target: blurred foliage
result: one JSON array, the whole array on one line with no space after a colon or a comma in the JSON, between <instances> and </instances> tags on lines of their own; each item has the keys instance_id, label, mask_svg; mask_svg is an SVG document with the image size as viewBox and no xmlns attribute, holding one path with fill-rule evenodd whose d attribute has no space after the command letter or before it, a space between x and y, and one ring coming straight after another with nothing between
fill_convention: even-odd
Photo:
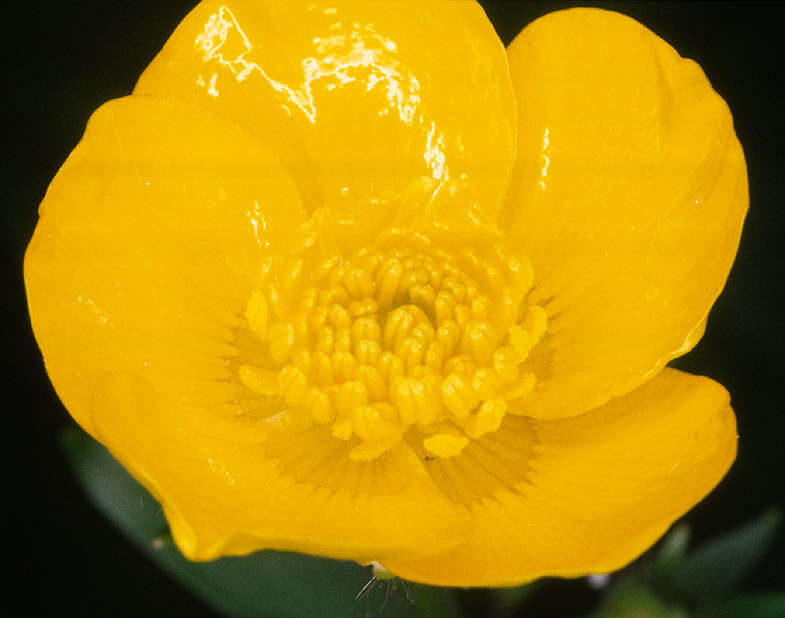
<instances>
[{"instance_id":1,"label":"blurred foliage","mask_svg":"<svg viewBox=\"0 0 785 618\"><path fill-rule=\"evenodd\" d=\"M609 591L598 609L590 618L782 618L785 614L785 593L742 594L736 593L736 586L749 576L768 550L780 524L780 513L772 510L741 527L709 541L693 551L689 551L690 529L683 523L677 524L661 542L651 561L645 561L627 570Z\"/></svg>"},{"instance_id":2,"label":"blurred foliage","mask_svg":"<svg viewBox=\"0 0 785 618\"><path fill-rule=\"evenodd\" d=\"M376 616L403 618L455 617L464 615L456 590L412 584L396 578L377 578L370 569L353 563L283 552L263 551L247 556L224 558L210 562L191 562L184 558L171 541L161 507L103 447L78 428L70 428L62 433L62 446L75 475L94 505L165 571L222 615L242 617L246 616L278 618ZM707 542L693 550L689 549L690 531L685 523L676 524L649 556L609 578L594 578L594 585L605 590L598 608L586 618L780 618L785 616L785 592L740 593L736 590L768 551L782 520L778 511L769 511L743 526ZM550 585L547 579L529 585L491 591L482 615L503 617L530 616L527 606L539 590Z\"/></svg>"},{"instance_id":3,"label":"blurred foliage","mask_svg":"<svg viewBox=\"0 0 785 618\"><path fill-rule=\"evenodd\" d=\"M262 551L249 556L224 558L210 562L191 562L184 558L172 543L161 508L151 495L128 474L106 449L79 429L73 428L62 432L62 446L77 478L95 506L111 520L143 551L169 574L220 613L240 617L298 618L307 616L340 617L385 615L404 618L415 617L457 616L460 612L452 590L440 588L406 584L397 579L375 581L364 589L372 577L371 570L352 563L284 552Z\"/></svg>"}]
</instances>

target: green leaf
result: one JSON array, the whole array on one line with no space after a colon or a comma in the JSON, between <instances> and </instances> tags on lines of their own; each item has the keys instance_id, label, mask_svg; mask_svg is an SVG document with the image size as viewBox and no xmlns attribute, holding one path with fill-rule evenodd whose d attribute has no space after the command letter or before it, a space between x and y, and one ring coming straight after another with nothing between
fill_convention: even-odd
<instances>
[{"instance_id":1,"label":"green leaf","mask_svg":"<svg viewBox=\"0 0 785 618\"><path fill-rule=\"evenodd\" d=\"M672 527L659 546L649 570L652 578L655 583L666 586L670 583L677 568L682 564L687 553L687 549L691 535L689 527L686 523L682 522Z\"/></svg>"},{"instance_id":2,"label":"green leaf","mask_svg":"<svg viewBox=\"0 0 785 618\"><path fill-rule=\"evenodd\" d=\"M218 611L229 616L292 618L319 616L324 618L377 615L388 617L443 617L460 615L453 589L414 586L396 579L374 582L360 599L356 597L371 578L370 570L353 563L284 552L264 551L242 557L229 557L210 562L191 562L183 557L172 542L160 506L101 445L80 430L74 428L63 431L62 446L77 478L93 503L147 554L167 572Z\"/></svg>"},{"instance_id":3,"label":"green leaf","mask_svg":"<svg viewBox=\"0 0 785 618\"><path fill-rule=\"evenodd\" d=\"M695 614L695 618L782 618L785 614L785 592L771 592L769 593L747 594L737 596L720 603L710 603L700 606Z\"/></svg>"},{"instance_id":4,"label":"green leaf","mask_svg":"<svg viewBox=\"0 0 785 618\"><path fill-rule=\"evenodd\" d=\"M667 604L661 599L656 596L652 589L641 580L634 577L630 577L616 584L605 598L596 612L591 614L590 618L689 618L685 609Z\"/></svg>"},{"instance_id":5,"label":"green leaf","mask_svg":"<svg viewBox=\"0 0 785 618\"><path fill-rule=\"evenodd\" d=\"M539 581L515 587L505 588L498 588L493 591L495 602L500 616L511 616L516 613L516 609L520 607L529 596L541 585L541 581Z\"/></svg>"},{"instance_id":6,"label":"green leaf","mask_svg":"<svg viewBox=\"0 0 785 618\"><path fill-rule=\"evenodd\" d=\"M778 527L781 518L779 512L773 510L765 513L757 519L742 527L708 542L689 555L673 573L674 592L685 600L694 601L717 599L728 595L739 582L752 571L769 547Z\"/></svg>"}]
</instances>

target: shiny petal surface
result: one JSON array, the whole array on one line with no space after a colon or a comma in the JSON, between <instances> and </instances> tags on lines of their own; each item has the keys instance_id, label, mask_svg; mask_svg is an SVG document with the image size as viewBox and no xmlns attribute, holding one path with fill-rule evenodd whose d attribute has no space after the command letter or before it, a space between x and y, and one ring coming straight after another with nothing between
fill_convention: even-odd
<instances>
[{"instance_id":1,"label":"shiny petal surface","mask_svg":"<svg viewBox=\"0 0 785 618\"><path fill-rule=\"evenodd\" d=\"M348 460L345 446L321 426L312 427L288 418L283 403L277 398L249 400L234 378L240 358L254 353L242 336L245 309L266 255L285 253L306 217L295 188L278 159L239 128L189 104L148 97L131 97L106 104L93 115L83 139L53 182L41 207L41 218L26 257L25 271L33 326L57 393L79 423L99 439L161 501L179 548L192 559L208 559L270 547L366 561L379 556L405 556L426 546L439 550L462 538L461 510L442 497L411 452L400 448L379 461L362 464Z\"/></svg>"},{"instance_id":2,"label":"shiny petal surface","mask_svg":"<svg viewBox=\"0 0 785 618\"><path fill-rule=\"evenodd\" d=\"M667 369L641 388L594 411L574 418L553 420L530 420L530 434L521 436L518 444L499 445L495 454L502 456L509 450L530 453L529 471L510 488L498 488L493 495L477 498L470 508L476 527L471 541L429 558L384 562L385 566L400 577L431 584L461 586L513 585L545 575L575 576L613 571L635 558L661 536L671 523L711 490L732 463L736 449L736 424L725 390L712 380ZM511 470L484 465L484 474L504 478Z\"/></svg>"},{"instance_id":3,"label":"shiny petal surface","mask_svg":"<svg viewBox=\"0 0 785 618\"><path fill-rule=\"evenodd\" d=\"M210 0L200 3L181 24L139 81L135 93L173 96L200 105L262 137L291 170L309 211L326 204L338 212L353 212L359 200L395 196L419 176L466 181L475 189L480 210L494 220L508 185L515 144L514 102L504 50L481 8L474 2L436 2L389 0L369 2L330 1L294 2L287 0Z\"/></svg>"},{"instance_id":4,"label":"shiny petal surface","mask_svg":"<svg viewBox=\"0 0 785 618\"><path fill-rule=\"evenodd\" d=\"M371 462L351 462L344 442L330 436L328 428L299 423L282 412L261 422L231 405L200 406L188 401L188 394L170 387L158 388L150 381L130 373L105 374L95 389L94 420L99 439L161 502L178 548L190 559L203 560L271 548L367 562L383 557L394 558L441 550L467 537L468 518L463 510L447 501L435 488L413 453L402 446Z\"/></svg>"},{"instance_id":5,"label":"shiny petal surface","mask_svg":"<svg viewBox=\"0 0 785 618\"><path fill-rule=\"evenodd\" d=\"M39 210L40 219L25 258L25 276L32 324L50 376L62 401L80 424L92 433L89 407L95 381L107 371L130 371L171 381L174 385L205 377L195 374L210 365L210 378L222 375L221 357L227 353L232 329L237 323L266 254L284 249L306 217L295 188L277 158L248 135L228 123L190 105L146 97L131 97L106 103L92 116L82 140L55 177Z\"/></svg>"},{"instance_id":6,"label":"shiny petal surface","mask_svg":"<svg viewBox=\"0 0 785 618\"><path fill-rule=\"evenodd\" d=\"M549 331L530 359L539 383L528 401L527 414L542 418L571 417L631 390L655 374L669 360L689 350L701 336L708 311L723 286L735 253L748 201L745 164L728 109L694 62L683 59L666 43L629 17L597 9L576 9L549 14L528 26L508 49L518 108L518 156L511 193L500 221L507 234L532 259L535 281L531 299L545 307L549 315Z\"/></svg>"}]
</instances>

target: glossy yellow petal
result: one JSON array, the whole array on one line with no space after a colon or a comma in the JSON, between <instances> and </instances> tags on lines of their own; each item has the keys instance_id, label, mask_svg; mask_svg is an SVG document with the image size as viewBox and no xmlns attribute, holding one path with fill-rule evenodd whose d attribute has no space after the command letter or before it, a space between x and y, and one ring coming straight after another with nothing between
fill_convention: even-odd
<instances>
[{"instance_id":1,"label":"glossy yellow petal","mask_svg":"<svg viewBox=\"0 0 785 618\"><path fill-rule=\"evenodd\" d=\"M135 93L172 96L198 104L264 138L292 172L309 211L325 204L340 212L354 212L358 201L395 196L420 176L468 182L485 214L495 219L508 183L515 143L514 102L504 50L481 8L474 2L374 1L206 0L185 19L138 82Z\"/></svg>"},{"instance_id":2,"label":"glossy yellow petal","mask_svg":"<svg viewBox=\"0 0 785 618\"><path fill-rule=\"evenodd\" d=\"M236 127L190 105L146 97L131 97L107 103L92 116L84 137L55 178L41 206L40 219L25 258L25 276L31 319L51 379L62 401L83 427L93 433L89 407L95 382L105 372L128 371L176 385L208 380L214 397L222 397L217 379L225 374L221 358L231 350L232 329L239 321L251 290L258 280L263 256L284 249L306 217L293 184L274 155Z\"/></svg>"},{"instance_id":3,"label":"glossy yellow petal","mask_svg":"<svg viewBox=\"0 0 785 618\"><path fill-rule=\"evenodd\" d=\"M161 502L176 542L187 558L202 560L265 549L291 550L367 562L380 556L398 557L443 549L466 537L469 517L439 494L413 454L402 446L371 462L352 462L342 441L330 436L325 427L301 422L283 412L263 420L239 411L236 405L206 406L183 403L185 393L173 391L168 383L160 390L151 381L130 373L105 374L96 385L93 413L99 439Z\"/></svg>"},{"instance_id":4,"label":"glossy yellow petal","mask_svg":"<svg viewBox=\"0 0 785 618\"><path fill-rule=\"evenodd\" d=\"M708 311L723 285L735 254L748 201L745 164L728 109L695 63L681 58L668 44L627 16L595 9L576 9L549 14L526 27L508 49L518 108L518 156L511 193L500 220L511 242L532 259L535 281L530 298L548 311L548 332L529 359L539 383L527 401L527 414L547 419L577 414L627 392L656 373L670 359L689 350L699 340Z\"/></svg>"},{"instance_id":5,"label":"glossy yellow petal","mask_svg":"<svg viewBox=\"0 0 785 618\"><path fill-rule=\"evenodd\" d=\"M91 119L84 138L53 183L41 208L41 219L25 261L31 317L51 377L60 397L79 423L98 438L161 501L180 549L192 559L207 559L265 548L289 549L363 561L382 556L405 556L428 546L437 551L461 539L466 515L437 491L414 454L401 445L374 462L352 462L344 442L332 437L327 428L288 418L275 380L269 381L263 368L248 377L241 364L256 353L245 324L263 330L259 297L254 295L267 256L285 254L305 217L293 184L276 158L249 135L209 113L176 101L132 96L103 106Z\"/></svg>"},{"instance_id":6,"label":"glossy yellow petal","mask_svg":"<svg viewBox=\"0 0 785 618\"><path fill-rule=\"evenodd\" d=\"M668 369L634 392L582 416L560 420L510 419L516 427L493 442L480 443L483 448L455 467L448 479L434 475L440 485L463 489L453 499L469 504L476 528L471 540L432 557L383 562L385 567L400 577L438 585L471 586L515 585L545 575L573 576L609 572L628 563L655 542L674 520L701 499L723 476L736 455L736 423L725 390L712 380ZM526 454L526 465L515 462L521 453ZM483 475L496 483L483 481Z\"/></svg>"}]
</instances>

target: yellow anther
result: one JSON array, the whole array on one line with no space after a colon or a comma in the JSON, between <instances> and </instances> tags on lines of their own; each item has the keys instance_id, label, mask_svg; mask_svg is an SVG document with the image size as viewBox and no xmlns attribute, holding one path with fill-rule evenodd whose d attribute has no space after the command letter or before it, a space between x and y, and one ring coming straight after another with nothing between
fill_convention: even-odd
<instances>
[{"instance_id":1,"label":"yellow anther","mask_svg":"<svg viewBox=\"0 0 785 618\"><path fill-rule=\"evenodd\" d=\"M497 347L498 343L498 338L495 330L488 322L482 321L472 321L466 326L461 344L461 348L462 352L471 354L475 359L477 363L482 365L490 362Z\"/></svg>"},{"instance_id":2,"label":"yellow anther","mask_svg":"<svg viewBox=\"0 0 785 618\"><path fill-rule=\"evenodd\" d=\"M425 355L424 365L437 373L441 373L443 364L445 357L442 345L438 342L433 342L428 345Z\"/></svg>"},{"instance_id":3,"label":"yellow anther","mask_svg":"<svg viewBox=\"0 0 785 618\"><path fill-rule=\"evenodd\" d=\"M291 406L299 406L302 402L306 393L307 380L305 374L299 369L291 365L289 365L282 370L279 375L279 386L285 395L286 403Z\"/></svg>"},{"instance_id":4,"label":"yellow anther","mask_svg":"<svg viewBox=\"0 0 785 618\"><path fill-rule=\"evenodd\" d=\"M397 292L402 273L402 267L399 261L395 259L390 259L381 264L376 276L377 292L377 301L380 307L385 309L390 306Z\"/></svg>"},{"instance_id":5,"label":"yellow anther","mask_svg":"<svg viewBox=\"0 0 785 618\"><path fill-rule=\"evenodd\" d=\"M350 296L344 287L340 285L332 285L329 289L323 290L319 293L318 303L322 305L327 306L334 304L345 305L350 301Z\"/></svg>"},{"instance_id":6,"label":"yellow anther","mask_svg":"<svg viewBox=\"0 0 785 618\"><path fill-rule=\"evenodd\" d=\"M335 303L330 306L328 316L328 322L337 329L342 328L349 328L351 324L351 318L347 310L340 304Z\"/></svg>"},{"instance_id":7,"label":"yellow anther","mask_svg":"<svg viewBox=\"0 0 785 618\"><path fill-rule=\"evenodd\" d=\"M480 400L487 400L495 397L499 391L504 385L504 381L492 368L482 367L475 371L471 381L472 388Z\"/></svg>"},{"instance_id":8,"label":"yellow anther","mask_svg":"<svg viewBox=\"0 0 785 618\"><path fill-rule=\"evenodd\" d=\"M342 327L337 329L336 330L334 336L334 352L351 352L352 348L352 337L350 327Z\"/></svg>"},{"instance_id":9,"label":"yellow anther","mask_svg":"<svg viewBox=\"0 0 785 618\"><path fill-rule=\"evenodd\" d=\"M429 319L421 309L413 305L404 305L394 310L388 317L384 327L382 343L385 349L393 350L399 347L406 338L410 336L411 331L419 324L426 324L430 326Z\"/></svg>"},{"instance_id":10,"label":"yellow anther","mask_svg":"<svg viewBox=\"0 0 785 618\"><path fill-rule=\"evenodd\" d=\"M473 358L467 355L460 355L449 358L444 365L444 371L446 374L455 373L469 379L473 376L476 369L476 364Z\"/></svg>"},{"instance_id":11,"label":"yellow anther","mask_svg":"<svg viewBox=\"0 0 785 618\"><path fill-rule=\"evenodd\" d=\"M466 298L466 286L462 283L452 276L443 278L441 289L451 293L456 302L463 302Z\"/></svg>"},{"instance_id":12,"label":"yellow anther","mask_svg":"<svg viewBox=\"0 0 785 618\"><path fill-rule=\"evenodd\" d=\"M333 353L331 360L332 373L336 381L354 380L358 366L356 360L350 352L337 351Z\"/></svg>"},{"instance_id":13,"label":"yellow anther","mask_svg":"<svg viewBox=\"0 0 785 618\"><path fill-rule=\"evenodd\" d=\"M395 416L391 417L388 408L390 404L375 404L373 405L356 407L352 412L352 425L354 434L363 440L372 441L377 441L386 440L401 435L401 425L395 420Z\"/></svg>"},{"instance_id":14,"label":"yellow anther","mask_svg":"<svg viewBox=\"0 0 785 618\"><path fill-rule=\"evenodd\" d=\"M335 411L330 403L328 396L320 389L313 387L308 392L303 403L303 407L311 412L312 417L317 423L324 424L331 422L335 417Z\"/></svg>"},{"instance_id":15,"label":"yellow anther","mask_svg":"<svg viewBox=\"0 0 785 618\"><path fill-rule=\"evenodd\" d=\"M364 384L356 381L347 381L340 385L335 392L335 404L338 414L342 415L350 415L355 408L359 406L364 406L368 404L368 393Z\"/></svg>"},{"instance_id":16,"label":"yellow anther","mask_svg":"<svg viewBox=\"0 0 785 618\"><path fill-rule=\"evenodd\" d=\"M347 308L352 317L370 316L375 315L378 311L378 304L373 298L366 298L362 300L354 300L349 303Z\"/></svg>"},{"instance_id":17,"label":"yellow anther","mask_svg":"<svg viewBox=\"0 0 785 618\"><path fill-rule=\"evenodd\" d=\"M317 333L327 324L328 308L324 306L318 306L313 308L309 316L309 326L312 333Z\"/></svg>"},{"instance_id":18,"label":"yellow anther","mask_svg":"<svg viewBox=\"0 0 785 618\"><path fill-rule=\"evenodd\" d=\"M441 410L441 403L439 395L427 380L405 377L398 377L392 384L390 390L390 400L397 409L401 420L406 425L411 425L417 423L421 425L427 425L436 421L439 417Z\"/></svg>"},{"instance_id":19,"label":"yellow anther","mask_svg":"<svg viewBox=\"0 0 785 618\"><path fill-rule=\"evenodd\" d=\"M402 423L408 426L417 422L417 408L415 400L416 395L413 391L419 386L421 391L422 385L420 381L402 376L398 376L390 383L389 390L389 398L391 402L396 408Z\"/></svg>"},{"instance_id":20,"label":"yellow anther","mask_svg":"<svg viewBox=\"0 0 785 618\"><path fill-rule=\"evenodd\" d=\"M281 363L285 362L289 357L289 355L295 343L295 334L291 323L277 322L270 329L269 335L270 347L270 354L274 361Z\"/></svg>"},{"instance_id":21,"label":"yellow anther","mask_svg":"<svg viewBox=\"0 0 785 618\"><path fill-rule=\"evenodd\" d=\"M400 358L404 365L405 370L407 373L411 371L416 367L422 364L424 358L425 348L422 343L410 337L406 337L394 350L395 355Z\"/></svg>"},{"instance_id":22,"label":"yellow anther","mask_svg":"<svg viewBox=\"0 0 785 618\"><path fill-rule=\"evenodd\" d=\"M249 327L258 337L263 338L266 336L268 324L268 311L267 302L262 292L258 289L253 291L250 298L246 309L245 316Z\"/></svg>"},{"instance_id":23,"label":"yellow anther","mask_svg":"<svg viewBox=\"0 0 785 618\"><path fill-rule=\"evenodd\" d=\"M439 323L436 335L436 339L441 345L445 356L449 356L454 353L461 339L461 330L457 323L451 319L445 319Z\"/></svg>"},{"instance_id":24,"label":"yellow anther","mask_svg":"<svg viewBox=\"0 0 785 618\"><path fill-rule=\"evenodd\" d=\"M316 349L321 352L328 355L328 356L332 354L334 346L334 330L329 326L323 326L319 331L317 336Z\"/></svg>"},{"instance_id":25,"label":"yellow anther","mask_svg":"<svg viewBox=\"0 0 785 618\"><path fill-rule=\"evenodd\" d=\"M476 414L468 418L464 424L464 431L470 438L477 439L488 433L493 432L499 429L502 420L507 410L507 405L505 401L501 399L494 399L483 402Z\"/></svg>"},{"instance_id":26,"label":"yellow anther","mask_svg":"<svg viewBox=\"0 0 785 618\"><path fill-rule=\"evenodd\" d=\"M428 307L429 311L433 306L436 298L436 293L433 287L428 284L415 284L408 289L410 302L419 306L424 309Z\"/></svg>"},{"instance_id":27,"label":"yellow anther","mask_svg":"<svg viewBox=\"0 0 785 618\"><path fill-rule=\"evenodd\" d=\"M247 365L242 365L238 371L238 376L241 382L249 389L260 394L269 395L274 395L279 393L278 386L278 373Z\"/></svg>"},{"instance_id":28,"label":"yellow anther","mask_svg":"<svg viewBox=\"0 0 785 618\"><path fill-rule=\"evenodd\" d=\"M413 286L427 282L427 275L421 271L413 264L409 269L404 272L398 287L398 293L399 295L410 290Z\"/></svg>"},{"instance_id":29,"label":"yellow anther","mask_svg":"<svg viewBox=\"0 0 785 618\"><path fill-rule=\"evenodd\" d=\"M450 292L443 290L436 295L434 303L434 311L438 323L454 318L453 310L456 304L454 297Z\"/></svg>"},{"instance_id":30,"label":"yellow anther","mask_svg":"<svg viewBox=\"0 0 785 618\"><path fill-rule=\"evenodd\" d=\"M440 458L446 458L456 456L465 448L469 441L467 437L455 434L439 433L428 437L423 440L423 445L426 451Z\"/></svg>"},{"instance_id":31,"label":"yellow anther","mask_svg":"<svg viewBox=\"0 0 785 618\"><path fill-rule=\"evenodd\" d=\"M442 402L454 417L461 419L469 416L471 407L465 396L468 387L464 379L457 374L453 373L447 376L442 383L440 388L441 392Z\"/></svg>"},{"instance_id":32,"label":"yellow anther","mask_svg":"<svg viewBox=\"0 0 785 618\"><path fill-rule=\"evenodd\" d=\"M486 296L482 295L473 298L470 304L470 313L473 320L487 320L490 308L490 301Z\"/></svg>"},{"instance_id":33,"label":"yellow anther","mask_svg":"<svg viewBox=\"0 0 785 618\"><path fill-rule=\"evenodd\" d=\"M547 313L540 305L531 305L528 310L524 319L520 325L530 333L535 343L543 336L547 328Z\"/></svg>"},{"instance_id":34,"label":"yellow anther","mask_svg":"<svg viewBox=\"0 0 785 618\"><path fill-rule=\"evenodd\" d=\"M517 383L509 389L504 392L504 396L505 400L510 401L524 398L530 394L536 385L536 379L533 373L529 372L522 375ZM512 413L518 414L518 413L522 414L524 410L516 408Z\"/></svg>"},{"instance_id":35,"label":"yellow anther","mask_svg":"<svg viewBox=\"0 0 785 618\"><path fill-rule=\"evenodd\" d=\"M473 301L480 296L479 288L472 282L470 281L466 283L466 303L471 307Z\"/></svg>"},{"instance_id":36,"label":"yellow anther","mask_svg":"<svg viewBox=\"0 0 785 618\"><path fill-rule=\"evenodd\" d=\"M521 361L526 359L535 342L535 340L529 332L520 326L513 324L508 331L509 339L509 344L515 351L518 354Z\"/></svg>"},{"instance_id":37,"label":"yellow anther","mask_svg":"<svg viewBox=\"0 0 785 618\"><path fill-rule=\"evenodd\" d=\"M453 310L454 317L456 322L461 329L465 329L468 325L470 321L471 317L471 313L469 309L466 305L460 304L456 304Z\"/></svg>"},{"instance_id":38,"label":"yellow anther","mask_svg":"<svg viewBox=\"0 0 785 618\"><path fill-rule=\"evenodd\" d=\"M499 301L493 306L492 310L498 324L506 328L513 324L517 318L519 309L523 296L517 292L511 287L507 286L502 291Z\"/></svg>"},{"instance_id":39,"label":"yellow anther","mask_svg":"<svg viewBox=\"0 0 785 618\"><path fill-rule=\"evenodd\" d=\"M352 297L359 299L371 296L375 288L375 284L369 273L365 269L359 268L352 268L347 270L343 278L343 284Z\"/></svg>"},{"instance_id":40,"label":"yellow anther","mask_svg":"<svg viewBox=\"0 0 785 618\"><path fill-rule=\"evenodd\" d=\"M355 346L360 342L365 340L378 343L381 342L381 329L378 320L374 317L362 317L354 320L351 329L351 336Z\"/></svg>"},{"instance_id":41,"label":"yellow anther","mask_svg":"<svg viewBox=\"0 0 785 618\"><path fill-rule=\"evenodd\" d=\"M499 347L494 353L493 358L493 368L505 381L510 382L516 380L519 374L519 355L510 345Z\"/></svg>"},{"instance_id":42,"label":"yellow anther","mask_svg":"<svg viewBox=\"0 0 785 618\"><path fill-rule=\"evenodd\" d=\"M381 235L371 247L320 260L314 256L321 245L316 235L286 262L281 258L267 260L245 309L246 326L262 339L260 366L282 368L277 371L246 365L236 367L238 382L254 392L282 396L297 414L309 414L315 423L329 424L333 436L351 443L346 446L350 459L369 461L396 447L406 432L420 434L426 453L442 458L458 456L470 441L500 428L505 413L522 414L526 406L521 401L536 385L532 373L521 374L522 363L547 329L547 315L541 307L526 304L526 293L532 282L529 262L507 252L497 233L481 230L471 243L456 242L447 221L444 230L435 224L413 232L404 226ZM329 223L318 219L314 229Z\"/></svg>"},{"instance_id":43,"label":"yellow anther","mask_svg":"<svg viewBox=\"0 0 785 618\"><path fill-rule=\"evenodd\" d=\"M377 367L380 373L385 379L388 384L392 384L393 380L404 373L404 366L402 360L389 351L384 351L379 360Z\"/></svg>"},{"instance_id":44,"label":"yellow anther","mask_svg":"<svg viewBox=\"0 0 785 618\"><path fill-rule=\"evenodd\" d=\"M359 263L362 269L366 271L374 279L380 266L384 260L383 254L376 252L371 252L367 251L363 252L360 250L353 259Z\"/></svg>"},{"instance_id":45,"label":"yellow anther","mask_svg":"<svg viewBox=\"0 0 785 618\"><path fill-rule=\"evenodd\" d=\"M352 437L352 419L348 415L347 417L334 422L331 427L331 434L335 437L347 441Z\"/></svg>"},{"instance_id":46,"label":"yellow anther","mask_svg":"<svg viewBox=\"0 0 785 618\"><path fill-rule=\"evenodd\" d=\"M330 356L321 351L317 350L312 354L312 374L316 382L323 386L329 386L334 384L335 380L332 368L332 360Z\"/></svg>"},{"instance_id":47,"label":"yellow anther","mask_svg":"<svg viewBox=\"0 0 785 618\"><path fill-rule=\"evenodd\" d=\"M387 387L385 381L376 368L376 367L368 365L360 365L355 374L355 379L363 383L367 388L369 397L371 401L384 401L387 397Z\"/></svg>"},{"instance_id":48,"label":"yellow anther","mask_svg":"<svg viewBox=\"0 0 785 618\"><path fill-rule=\"evenodd\" d=\"M415 399L415 403L417 411L417 423L420 425L428 425L442 418L441 414L442 410L440 393L434 385L431 380L423 379L411 389Z\"/></svg>"},{"instance_id":49,"label":"yellow anther","mask_svg":"<svg viewBox=\"0 0 785 618\"><path fill-rule=\"evenodd\" d=\"M334 287L339 285L342 283L344 276L347 271L347 266L344 264L336 264L329 274L328 281L330 287Z\"/></svg>"},{"instance_id":50,"label":"yellow anther","mask_svg":"<svg viewBox=\"0 0 785 618\"><path fill-rule=\"evenodd\" d=\"M409 337L418 341L426 347L431 343L435 341L436 336L432 325L429 320L424 320L413 327L409 333Z\"/></svg>"},{"instance_id":51,"label":"yellow anther","mask_svg":"<svg viewBox=\"0 0 785 618\"><path fill-rule=\"evenodd\" d=\"M474 278L478 278L482 276L485 269L484 262L474 249L466 249L459 254L459 262L462 269L470 276Z\"/></svg>"},{"instance_id":52,"label":"yellow anther","mask_svg":"<svg viewBox=\"0 0 785 618\"><path fill-rule=\"evenodd\" d=\"M376 341L365 339L354 341L354 349L353 351L356 359L359 363L367 365L377 366L382 353L380 344Z\"/></svg>"},{"instance_id":53,"label":"yellow anther","mask_svg":"<svg viewBox=\"0 0 785 618\"><path fill-rule=\"evenodd\" d=\"M425 266L426 272L427 270L430 285L435 289L440 289L444 275L444 269L437 264L433 263L430 259Z\"/></svg>"},{"instance_id":54,"label":"yellow anther","mask_svg":"<svg viewBox=\"0 0 785 618\"><path fill-rule=\"evenodd\" d=\"M292 325L295 338L295 345L307 345L309 338L309 329L307 316L304 314L298 314L292 322Z\"/></svg>"},{"instance_id":55,"label":"yellow anther","mask_svg":"<svg viewBox=\"0 0 785 618\"><path fill-rule=\"evenodd\" d=\"M309 288L304 291L302 295L302 299L300 305L301 309L307 312L313 309L316 305L318 294L318 290L314 288Z\"/></svg>"},{"instance_id":56,"label":"yellow anther","mask_svg":"<svg viewBox=\"0 0 785 618\"><path fill-rule=\"evenodd\" d=\"M341 262L339 256L335 256L319 262L314 268L311 274L315 282L320 285L328 281L331 274L335 267Z\"/></svg>"}]
</instances>

